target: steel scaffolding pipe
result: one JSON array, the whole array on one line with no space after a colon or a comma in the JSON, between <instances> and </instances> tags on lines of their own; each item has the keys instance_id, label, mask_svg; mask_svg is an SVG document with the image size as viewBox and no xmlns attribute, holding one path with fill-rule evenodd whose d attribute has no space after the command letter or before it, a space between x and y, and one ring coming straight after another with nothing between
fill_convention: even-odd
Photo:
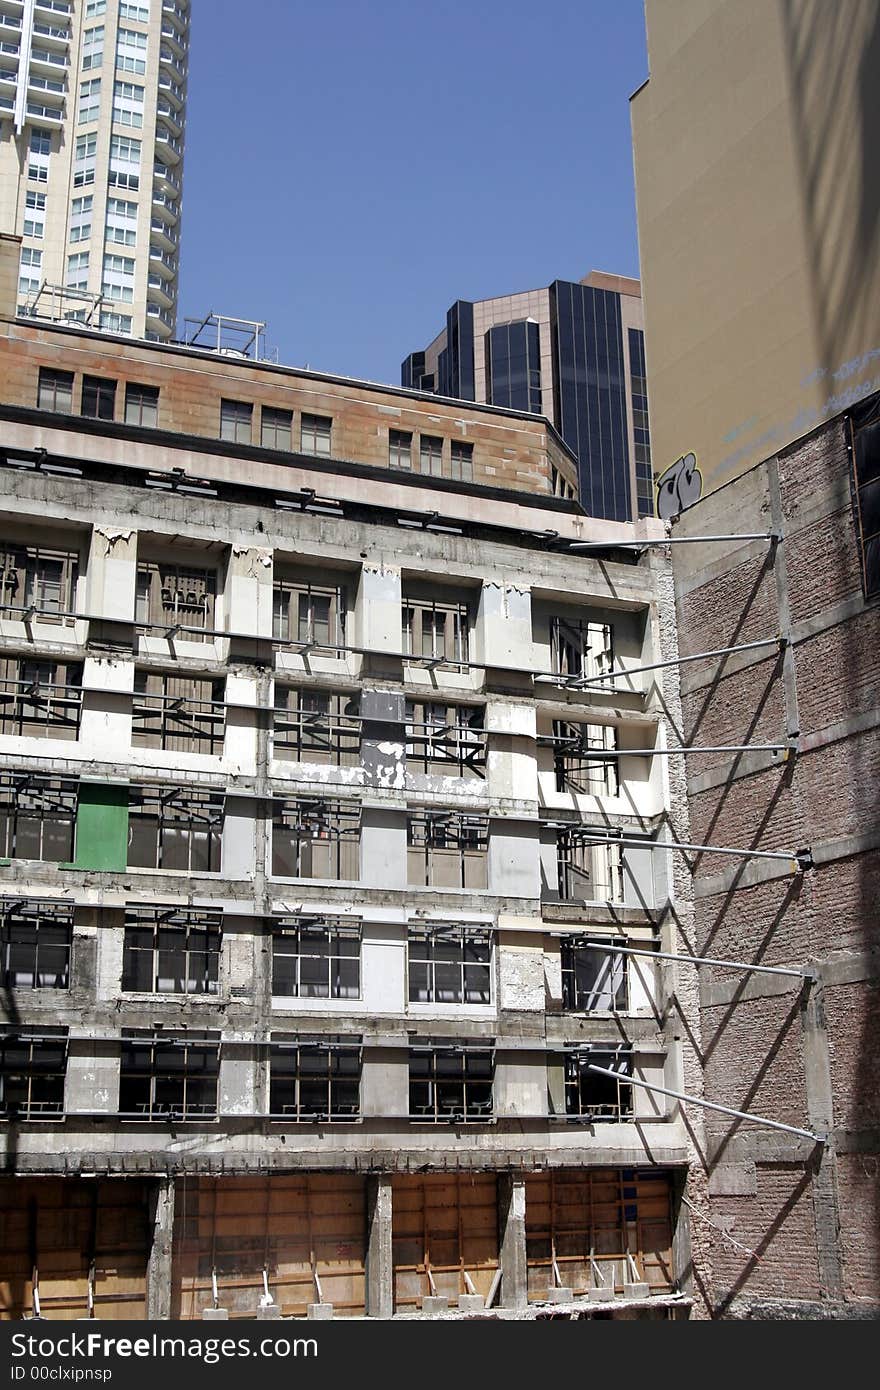
<instances>
[{"instance_id":1,"label":"steel scaffolding pipe","mask_svg":"<svg viewBox=\"0 0 880 1390\"><path fill-rule=\"evenodd\" d=\"M765 1127L793 1134L811 1140L820 1146L828 1143L828 1135L819 1134L774 1120L708 1101L631 1077L622 1077L620 1073L589 1063L586 1069L612 1078L619 1082L622 1078L633 1085L674 1098L685 1103L692 1104L737 1118Z\"/></svg>"},{"instance_id":2,"label":"steel scaffolding pipe","mask_svg":"<svg viewBox=\"0 0 880 1390\"><path fill-rule=\"evenodd\" d=\"M613 836L578 830L578 838L596 843L642 848L678 850L699 853L703 852L742 858L762 858L792 862L801 870L812 865L812 854L808 847L792 851L768 851L688 843ZM574 828L567 824L564 828Z\"/></svg>"},{"instance_id":3,"label":"steel scaffolding pipe","mask_svg":"<svg viewBox=\"0 0 880 1390\"><path fill-rule=\"evenodd\" d=\"M650 547L683 544L722 543L729 542L762 540L776 543L783 539L782 534L777 532L711 535L687 537L648 538L635 540L618 540L579 542L570 542L568 549L574 551L619 548L644 549Z\"/></svg>"},{"instance_id":4,"label":"steel scaffolding pipe","mask_svg":"<svg viewBox=\"0 0 880 1390\"><path fill-rule=\"evenodd\" d=\"M589 676L580 676L566 677L564 675L544 674L534 676L535 681L554 680L561 683L591 686L595 684L698 661L772 646L780 648L786 644L786 638L776 637L709 650L690 655Z\"/></svg>"},{"instance_id":5,"label":"steel scaffolding pipe","mask_svg":"<svg viewBox=\"0 0 880 1390\"><path fill-rule=\"evenodd\" d=\"M792 977L811 983L815 977L810 966L799 969L788 967L775 967L723 959L696 956L614 944L613 939L587 937L582 939L584 945L624 955L654 958L671 961L679 961L696 965L713 965L753 973L762 973Z\"/></svg>"}]
</instances>

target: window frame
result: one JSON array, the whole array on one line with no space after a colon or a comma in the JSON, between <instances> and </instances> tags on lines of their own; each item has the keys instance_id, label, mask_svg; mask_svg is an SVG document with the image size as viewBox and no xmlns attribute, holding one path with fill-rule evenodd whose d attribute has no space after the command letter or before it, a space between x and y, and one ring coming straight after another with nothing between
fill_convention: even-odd
<instances>
[{"instance_id":1,"label":"window frame","mask_svg":"<svg viewBox=\"0 0 880 1390\"><path fill-rule=\"evenodd\" d=\"M58 1119L65 1115L65 1094L68 1053L68 1028L54 1026L8 1024L0 1026L0 1116L7 1120L23 1120ZM23 1106L19 1100L10 1105L8 1094L10 1080L26 1082L26 1100ZM41 1081L54 1083L53 1089L59 1092L53 1099L34 1099L34 1086ZM8 1064L8 1054L16 1049L27 1052L27 1057L16 1067Z\"/></svg>"},{"instance_id":2,"label":"window frame","mask_svg":"<svg viewBox=\"0 0 880 1390\"><path fill-rule=\"evenodd\" d=\"M486 780L487 732L485 726L485 706L407 697L405 703L407 772L417 771L428 776L452 776L461 778ZM479 722L464 722L467 712Z\"/></svg>"},{"instance_id":3,"label":"window frame","mask_svg":"<svg viewBox=\"0 0 880 1390\"><path fill-rule=\"evenodd\" d=\"M220 436L221 441L251 445L253 436L253 418L254 410L253 403L229 398L220 398Z\"/></svg>"},{"instance_id":4,"label":"window frame","mask_svg":"<svg viewBox=\"0 0 880 1390\"><path fill-rule=\"evenodd\" d=\"M562 936L560 943L560 964L562 984L562 1007L565 1012L590 1014L599 1012L621 1014L630 1012L630 987L628 957L619 949L627 944L624 939L615 941L610 938L601 942L594 936L586 937L573 935ZM579 972L583 967L578 958L581 952L599 958L592 973L595 983L585 987L579 978ZM611 1004L603 1005L600 1001L607 997L611 999ZM604 984L605 974L610 977L609 987Z\"/></svg>"},{"instance_id":5,"label":"window frame","mask_svg":"<svg viewBox=\"0 0 880 1390\"><path fill-rule=\"evenodd\" d=\"M0 902L0 988L9 991L55 989L70 990L73 938L73 904L36 899L2 898ZM33 951L33 961L29 983L16 977L28 973L16 956ZM46 957L57 953L58 962L52 970L47 967Z\"/></svg>"},{"instance_id":6,"label":"window frame","mask_svg":"<svg viewBox=\"0 0 880 1390\"><path fill-rule=\"evenodd\" d=\"M13 860L29 857L19 851L19 834L33 834L32 830L25 830L33 823L38 827L35 847L39 851L36 857L30 856L32 862L70 863L74 856L78 787L78 780L71 778L34 776L2 770L0 774L0 856ZM53 835L58 842L54 851L47 852L47 835Z\"/></svg>"},{"instance_id":7,"label":"window frame","mask_svg":"<svg viewBox=\"0 0 880 1390\"><path fill-rule=\"evenodd\" d=\"M131 382L126 382L125 389L124 419L126 424L141 428L159 428L159 410L160 388L146 384ZM146 418L150 414L154 418Z\"/></svg>"},{"instance_id":8,"label":"window frame","mask_svg":"<svg viewBox=\"0 0 880 1390\"><path fill-rule=\"evenodd\" d=\"M113 421L115 417L116 396L118 382L114 379L83 375L81 383L81 400L80 415L85 418Z\"/></svg>"},{"instance_id":9,"label":"window frame","mask_svg":"<svg viewBox=\"0 0 880 1390\"><path fill-rule=\"evenodd\" d=\"M198 677L138 667L135 672L132 711L132 745L209 756L223 756L226 725L225 682L222 677Z\"/></svg>"},{"instance_id":10,"label":"window frame","mask_svg":"<svg viewBox=\"0 0 880 1390\"><path fill-rule=\"evenodd\" d=\"M271 995L275 998L293 999L358 1000L362 998L362 959L363 931L361 918L300 915L273 919L271 924L272 968ZM308 950L309 945L320 940L326 943L326 950ZM313 978L304 978L303 961L319 962L304 972ZM323 973L326 966L326 989L318 977ZM345 964L355 961L354 971L346 971ZM356 943L356 950L343 949L344 944ZM344 975L353 973L354 979L345 982ZM280 962L290 962L283 968Z\"/></svg>"},{"instance_id":11,"label":"window frame","mask_svg":"<svg viewBox=\"0 0 880 1390\"><path fill-rule=\"evenodd\" d=\"M409 1005L426 1006L454 1006L466 1008L491 1008L495 1001L495 933L491 927L461 923L409 924L407 939L407 1000ZM471 981L478 976L486 978L484 987L475 989ZM468 960L468 949L476 948L485 955ZM416 982L419 975L424 979L422 985Z\"/></svg>"},{"instance_id":12,"label":"window frame","mask_svg":"<svg viewBox=\"0 0 880 1390\"><path fill-rule=\"evenodd\" d=\"M121 989L123 993L141 993L193 997L218 997L220 993L220 974L223 940L223 912L183 908L129 906L125 911ZM142 968L148 960L150 987L140 982ZM169 957L183 966L172 973L168 972Z\"/></svg>"},{"instance_id":13,"label":"window frame","mask_svg":"<svg viewBox=\"0 0 880 1390\"><path fill-rule=\"evenodd\" d=\"M409 1118L424 1123L484 1123L494 1119L495 1039L471 1043L454 1039L428 1039L409 1046ZM488 1081L480 1072L488 1063ZM469 1061L476 1074L470 1074Z\"/></svg>"},{"instance_id":14,"label":"window frame","mask_svg":"<svg viewBox=\"0 0 880 1390\"><path fill-rule=\"evenodd\" d=\"M292 452L293 424L293 411L278 407L262 405L260 415L260 446L282 452Z\"/></svg>"},{"instance_id":15,"label":"window frame","mask_svg":"<svg viewBox=\"0 0 880 1390\"><path fill-rule=\"evenodd\" d=\"M594 1123L617 1122L631 1122L634 1118L632 1077L634 1073L633 1050L631 1043L594 1043L574 1045L565 1051L563 1079L566 1116ZM619 1081L587 1071L590 1062L614 1069L615 1062L629 1068L619 1073ZM584 1084L593 1085L603 1098L597 1102L584 1101ZM604 1093L616 1098L609 1103Z\"/></svg>"},{"instance_id":16,"label":"window frame","mask_svg":"<svg viewBox=\"0 0 880 1390\"><path fill-rule=\"evenodd\" d=\"M300 796L296 797L273 797L272 807L271 877L328 881L357 882L360 877L361 809L359 802L329 797ZM322 859L314 864L315 852L311 845L328 845L327 873L313 872L322 866ZM295 871L287 873L284 862L292 863ZM280 844L282 834L288 839L285 847ZM307 834L309 830L327 831L319 834Z\"/></svg>"},{"instance_id":17,"label":"window frame","mask_svg":"<svg viewBox=\"0 0 880 1390\"><path fill-rule=\"evenodd\" d=\"M362 740L362 726L359 691L347 692L283 684L276 681L273 714L272 741L272 756L291 761L339 766L359 766ZM309 702L317 707L308 709Z\"/></svg>"},{"instance_id":18,"label":"window frame","mask_svg":"<svg viewBox=\"0 0 880 1390\"><path fill-rule=\"evenodd\" d=\"M40 366L38 377L37 409L51 411L56 413L73 414L74 373Z\"/></svg>"},{"instance_id":19,"label":"window frame","mask_svg":"<svg viewBox=\"0 0 880 1390\"><path fill-rule=\"evenodd\" d=\"M427 887L448 891L483 890L488 889L488 861L490 822L489 815L448 810L428 810L420 808L407 813L407 875L409 885ZM455 881L443 882L447 878Z\"/></svg>"},{"instance_id":20,"label":"window frame","mask_svg":"<svg viewBox=\"0 0 880 1390\"><path fill-rule=\"evenodd\" d=\"M303 412L300 418L300 454L318 457L332 457L332 417Z\"/></svg>"},{"instance_id":21,"label":"window frame","mask_svg":"<svg viewBox=\"0 0 880 1390\"><path fill-rule=\"evenodd\" d=\"M185 1027L167 1031L156 1029L123 1029L120 1050L120 1084L118 1117L125 1119L158 1121L215 1119L219 1112L219 1080L221 1036L217 1030L193 1030ZM168 1103L157 1099L157 1086L163 1085L169 1089L180 1087L181 1104ZM123 1101L128 1099L127 1090L135 1091L138 1081L147 1094L147 1101L139 1101L134 1109L123 1109ZM194 1089L198 1095L198 1084L213 1081L213 1101L191 1101L190 1096ZM173 1056L180 1052L182 1065L174 1066L160 1060L163 1054ZM149 1068L132 1064L149 1051Z\"/></svg>"},{"instance_id":22,"label":"window frame","mask_svg":"<svg viewBox=\"0 0 880 1390\"><path fill-rule=\"evenodd\" d=\"M129 829L127 867L147 869L156 872L181 872L191 875L213 875L222 871L222 835L225 811L225 794L220 791L205 791L192 787L133 786L129 787ZM166 863L166 858L185 858L186 862ZM154 845L155 852L149 855L141 851ZM153 862L139 862L148 858Z\"/></svg>"},{"instance_id":23,"label":"window frame","mask_svg":"<svg viewBox=\"0 0 880 1390\"><path fill-rule=\"evenodd\" d=\"M360 1090L363 1066L363 1048L361 1035L292 1035L272 1032L269 1048L269 1115L272 1120L307 1122L358 1119L361 1112ZM286 1084L293 1087L293 1099L279 1104L279 1092L283 1093ZM303 1104L303 1091L309 1087L315 1098ZM341 1100L341 1095L350 1094L353 1085L356 1089L356 1100ZM325 1104L317 1103L323 1088Z\"/></svg>"}]
</instances>

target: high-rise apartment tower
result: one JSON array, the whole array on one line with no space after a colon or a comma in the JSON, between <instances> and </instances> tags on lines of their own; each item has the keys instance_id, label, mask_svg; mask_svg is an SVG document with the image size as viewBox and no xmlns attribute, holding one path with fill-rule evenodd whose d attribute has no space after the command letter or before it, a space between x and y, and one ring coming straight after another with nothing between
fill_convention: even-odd
<instances>
[{"instance_id":1,"label":"high-rise apartment tower","mask_svg":"<svg viewBox=\"0 0 880 1390\"><path fill-rule=\"evenodd\" d=\"M110 331L163 340L174 336L176 320L183 154L190 16L190 0L0 0L0 230L23 236L18 294L19 311L87 322Z\"/></svg>"}]
</instances>

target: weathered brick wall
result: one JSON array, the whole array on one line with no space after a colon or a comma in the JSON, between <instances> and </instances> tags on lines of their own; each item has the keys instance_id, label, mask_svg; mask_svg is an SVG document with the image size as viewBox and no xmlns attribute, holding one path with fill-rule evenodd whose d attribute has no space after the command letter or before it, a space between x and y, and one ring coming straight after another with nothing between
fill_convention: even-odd
<instances>
[{"instance_id":1,"label":"weathered brick wall","mask_svg":"<svg viewBox=\"0 0 880 1390\"><path fill-rule=\"evenodd\" d=\"M682 654L775 637L783 628L792 643L787 657L772 647L688 665L681 676L685 741L698 745L780 743L799 728L799 752L787 760L772 753L692 755L687 761L691 831L695 843L778 850L811 846L817 864L800 875L782 861L692 855L696 951L729 959L797 967L814 961L819 982L803 992L795 979L704 968L700 972L705 1097L812 1132L831 1129L828 1146L714 1114L706 1118L709 1199L705 1215L718 1229L712 1245L711 1302L717 1314L767 1316L767 1300L820 1305L836 1314L880 1297L880 698L880 605L865 602L850 491L849 426L840 418L701 502L680 519L678 534L718 534L782 529L782 544L728 542L675 548L676 601Z\"/></svg>"}]
</instances>

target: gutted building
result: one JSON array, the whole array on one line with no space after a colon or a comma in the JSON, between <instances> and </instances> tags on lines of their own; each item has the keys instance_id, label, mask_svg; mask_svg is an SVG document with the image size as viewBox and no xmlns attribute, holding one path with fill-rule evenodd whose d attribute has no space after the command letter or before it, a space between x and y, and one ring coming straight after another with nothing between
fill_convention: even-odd
<instances>
[{"instance_id":1,"label":"gutted building","mask_svg":"<svg viewBox=\"0 0 880 1390\"><path fill-rule=\"evenodd\" d=\"M682 785L659 749L676 740L678 680L676 650L667 559L621 544L661 535L658 522L625 525L589 518L558 484L576 485L576 461L543 417L14 317L14 297L0 332L0 508L3 524L0 630L0 1037L2 1317L201 1317L205 1310L304 1316L313 1304L355 1317L485 1308L528 1317L550 1302L634 1317L686 1314L701 1235L689 1240L685 1194L699 1194L700 1111L685 1125L675 1100L641 1083L700 1094L694 981L669 960L690 928L689 876L657 840L688 837ZM427 439L439 466L418 470Z\"/></svg>"}]
</instances>

